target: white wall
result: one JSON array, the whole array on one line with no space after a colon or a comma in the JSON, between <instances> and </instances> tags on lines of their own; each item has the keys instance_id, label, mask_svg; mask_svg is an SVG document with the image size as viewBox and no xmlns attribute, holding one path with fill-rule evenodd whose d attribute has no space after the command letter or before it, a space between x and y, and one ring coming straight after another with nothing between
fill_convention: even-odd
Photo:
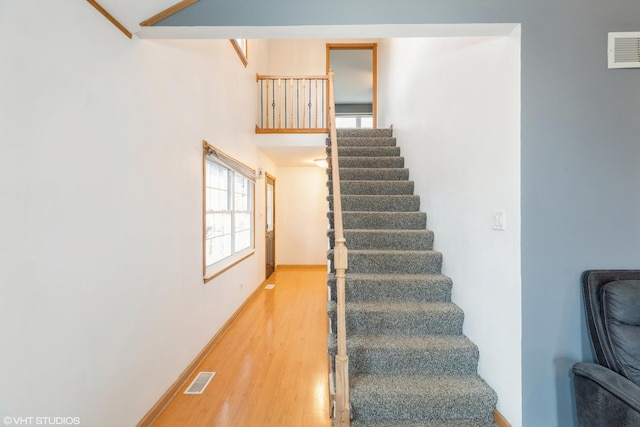
<instances>
[{"instance_id":1,"label":"white wall","mask_svg":"<svg viewBox=\"0 0 640 427\"><path fill-rule=\"evenodd\" d=\"M326 75L326 43L373 43L378 42L378 39L276 39L269 41L270 63L269 74L292 75Z\"/></svg>"},{"instance_id":2,"label":"white wall","mask_svg":"<svg viewBox=\"0 0 640 427\"><path fill-rule=\"evenodd\" d=\"M297 40L282 39L268 41L270 58L268 74L277 75L322 75L326 74L326 40L319 39L303 40Z\"/></svg>"},{"instance_id":3,"label":"white wall","mask_svg":"<svg viewBox=\"0 0 640 427\"><path fill-rule=\"evenodd\" d=\"M319 265L327 263L327 222L327 198L328 194L326 169L315 167L279 167L276 185L276 261L277 265Z\"/></svg>"},{"instance_id":4,"label":"white wall","mask_svg":"<svg viewBox=\"0 0 640 427\"><path fill-rule=\"evenodd\" d=\"M412 179L416 181L416 193L421 196L421 209L428 213L428 227L435 231L435 249L444 253L443 273L452 277L454 284L452 299L465 311L464 333L480 347L479 373L499 394L498 408L515 427L522 424L521 354L520 229L520 33L518 28L509 37L477 38L389 39L379 44L379 127L386 127L392 124ZM491 229L491 213L496 210L506 211L506 232Z\"/></svg>"},{"instance_id":5,"label":"white wall","mask_svg":"<svg viewBox=\"0 0 640 427\"><path fill-rule=\"evenodd\" d=\"M327 263L327 203L326 170L313 166L311 167L279 167L277 178L277 216L276 261L277 265L322 264ZM326 71L326 43L353 42L346 40L314 39L295 40L282 39L268 41L269 49L269 69L263 74L282 75L324 75ZM324 157L324 138L319 139L314 136L307 136L257 135L257 142L266 151L278 154L278 147L285 147L289 151L292 145L298 145L298 154L314 145L320 150L312 155L310 150L308 159Z\"/></svg>"},{"instance_id":6,"label":"white wall","mask_svg":"<svg viewBox=\"0 0 640 427\"><path fill-rule=\"evenodd\" d=\"M84 426L128 426L136 424L264 277L264 235L257 232L256 255L204 286L202 279L202 138L252 167L276 168L253 145L255 117L246 114L246 106L255 100L255 74L266 59L266 42L253 43L250 67L244 69L229 41L158 41L128 40L86 2L62 0L54 2L28 1L2 3L0 17L0 196L0 334L4 342L0 358L0 416L78 416ZM257 207L264 222L264 188L258 184Z\"/></svg>"}]
</instances>

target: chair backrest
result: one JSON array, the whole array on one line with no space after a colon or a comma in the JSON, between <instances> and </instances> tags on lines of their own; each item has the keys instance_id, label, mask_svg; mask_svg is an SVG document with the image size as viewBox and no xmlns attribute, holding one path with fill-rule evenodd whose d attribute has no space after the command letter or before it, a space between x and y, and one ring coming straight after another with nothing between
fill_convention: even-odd
<instances>
[{"instance_id":1,"label":"chair backrest","mask_svg":"<svg viewBox=\"0 0 640 427\"><path fill-rule=\"evenodd\" d=\"M587 324L596 362L622 375L640 386L640 270L591 270L585 272L582 278Z\"/></svg>"}]
</instances>

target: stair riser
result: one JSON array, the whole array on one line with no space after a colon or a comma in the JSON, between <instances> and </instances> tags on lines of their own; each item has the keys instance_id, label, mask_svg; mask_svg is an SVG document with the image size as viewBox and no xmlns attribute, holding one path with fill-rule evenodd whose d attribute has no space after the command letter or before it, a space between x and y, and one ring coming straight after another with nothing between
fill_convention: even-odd
<instances>
[{"instance_id":1,"label":"stair riser","mask_svg":"<svg viewBox=\"0 0 640 427\"><path fill-rule=\"evenodd\" d=\"M433 232L424 230L404 231L393 232L383 231L361 231L345 230L344 235L346 240L347 248L355 250L359 249L402 250L433 250ZM334 247L334 232L329 230L328 234L330 247Z\"/></svg>"},{"instance_id":2,"label":"stair riser","mask_svg":"<svg viewBox=\"0 0 640 427\"><path fill-rule=\"evenodd\" d=\"M394 281L391 279L387 282L380 281L370 282L351 281L347 275L345 287L345 298L347 302L378 301L396 302L405 301L416 301L451 302L451 283L447 281L442 281L433 283L423 282L412 282ZM336 297L336 280L333 278L328 280L332 300L335 301Z\"/></svg>"},{"instance_id":3,"label":"stair riser","mask_svg":"<svg viewBox=\"0 0 640 427\"><path fill-rule=\"evenodd\" d=\"M347 181L342 178L341 187L341 191L342 195L412 195L414 190L414 181ZM328 184L329 194L333 194L333 181L329 181Z\"/></svg>"},{"instance_id":4,"label":"stair riser","mask_svg":"<svg viewBox=\"0 0 640 427\"><path fill-rule=\"evenodd\" d=\"M343 212L347 211L368 212L415 212L419 211L420 204L420 200L418 196L405 195L395 196L384 196L346 195L342 197L342 208ZM328 196L329 205L329 209L333 211L333 198Z\"/></svg>"},{"instance_id":5,"label":"stair riser","mask_svg":"<svg viewBox=\"0 0 640 427\"><path fill-rule=\"evenodd\" d=\"M340 169L340 177L342 181L405 181L409 179L409 173L408 169L402 168L343 168ZM328 179L331 180L332 176L332 169L327 170Z\"/></svg>"},{"instance_id":6,"label":"stair riser","mask_svg":"<svg viewBox=\"0 0 640 427\"><path fill-rule=\"evenodd\" d=\"M379 229L392 230L396 229L417 230L425 229L427 220L427 215L423 212L396 212L392 213L360 212L343 212L343 225L344 229L368 229L372 230ZM333 212L329 212L328 216L331 228L334 228L333 216Z\"/></svg>"}]
</instances>

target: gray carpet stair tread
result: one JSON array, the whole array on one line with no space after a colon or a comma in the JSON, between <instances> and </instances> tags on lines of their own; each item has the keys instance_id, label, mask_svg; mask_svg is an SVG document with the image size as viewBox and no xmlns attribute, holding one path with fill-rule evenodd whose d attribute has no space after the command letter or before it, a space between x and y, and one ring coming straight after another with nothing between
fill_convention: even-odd
<instances>
[{"instance_id":1,"label":"gray carpet stair tread","mask_svg":"<svg viewBox=\"0 0 640 427\"><path fill-rule=\"evenodd\" d=\"M477 347L463 335L392 335L352 334L347 341L347 349L349 357L350 374L368 373L387 374L444 374L467 375L476 373L479 354ZM329 334L329 354L335 356L337 351L336 334Z\"/></svg>"},{"instance_id":2,"label":"gray carpet stair tread","mask_svg":"<svg viewBox=\"0 0 640 427\"><path fill-rule=\"evenodd\" d=\"M443 302L383 302L377 301L367 302L349 302L346 306L346 328L348 334L360 333L381 334L443 334L448 335L461 334L464 318L464 314L460 308L453 303ZM334 301L328 301L328 313L332 321L332 329L335 325L336 317L336 307Z\"/></svg>"},{"instance_id":3,"label":"gray carpet stair tread","mask_svg":"<svg viewBox=\"0 0 640 427\"><path fill-rule=\"evenodd\" d=\"M377 281L384 282L391 280L395 282L401 282L405 281L410 282L413 284L418 284L427 282L432 284L445 282L449 285L452 285L452 280L447 276L440 273L424 274L392 274L386 275L382 274L352 273L347 273L347 280L373 282ZM336 277L330 274L330 278L334 278Z\"/></svg>"},{"instance_id":4,"label":"gray carpet stair tread","mask_svg":"<svg viewBox=\"0 0 640 427\"><path fill-rule=\"evenodd\" d=\"M434 233L430 230L389 230L355 229L344 229L344 235L348 249L369 249L373 250L377 249L420 250L433 250ZM335 234L334 230L329 230L328 236L333 247Z\"/></svg>"},{"instance_id":5,"label":"gray carpet stair tread","mask_svg":"<svg viewBox=\"0 0 640 427\"><path fill-rule=\"evenodd\" d=\"M426 213L414 211L410 212L370 212L362 211L360 212L343 212L343 224L345 229L422 229L426 228L427 217ZM328 216L330 223L333 223L333 212L329 211Z\"/></svg>"},{"instance_id":6,"label":"gray carpet stair tread","mask_svg":"<svg viewBox=\"0 0 640 427\"><path fill-rule=\"evenodd\" d=\"M350 168L404 168L404 158L400 156L350 156L348 157L343 157L339 159L339 163L341 171Z\"/></svg>"},{"instance_id":7,"label":"gray carpet stair tread","mask_svg":"<svg viewBox=\"0 0 640 427\"><path fill-rule=\"evenodd\" d=\"M413 195L414 187L414 182L406 180L341 180L341 195ZM329 194L333 194L333 186L331 182L328 184Z\"/></svg>"},{"instance_id":8,"label":"gray carpet stair tread","mask_svg":"<svg viewBox=\"0 0 640 427\"><path fill-rule=\"evenodd\" d=\"M350 376L352 406L354 415L363 420L406 419L439 419L448 420L463 419L490 422L493 418L493 410L497 401L496 393L477 375L379 375L359 374Z\"/></svg>"},{"instance_id":9,"label":"gray carpet stair tread","mask_svg":"<svg viewBox=\"0 0 640 427\"><path fill-rule=\"evenodd\" d=\"M338 146L396 146L396 138L392 136L344 136L337 139ZM331 141L329 137L325 141L327 146L331 145Z\"/></svg>"},{"instance_id":10,"label":"gray carpet stair tread","mask_svg":"<svg viewBox=\"0 0 640 427\"><path fill-rule=\"evenodd\" d=\"M442 264L442 253L431 250L414 251L404 250L356 250L348 250L348 255L349 271L354 273L411 274L417 274L440 273Z\"/></svg>"},{"instance_id":11,"label":"gray carpet stair tread","mask_svg":"<svg viewBox=\"0 0 640 427\"><path fill-rule=\"evenodd\" d=\"M336 131L337 137L349 137L353 136L360 137L391 137L394 131L390 128L338 128Z\"/></svg>"},{"instance_id":12,"label":"gray carpet stair tread","mask_svg":"<svg viewBox=\"0 0 640 427\"><path fill-rule=\"evenodd\" d=\"M340 175L341 181L365 181L376 180L399 181L404 181L409 179L409 170L401 167L389 168L376 168L372 167L364 168L355 168L357 167L348 168L340 167ZM328 168L327 173L330 180L332 177L332 170Z\"/></svg>"},{"instance_id":13,"label":"gray carpet stair tread","mask_svg":"<svg viewBox=\"0 0 640 427\"><path fill-rule=\"evenodd\" d=\"M407 335L362 334L353 334L348 337L348 348L362 348L366 347L384 350L409 350L426 351L441 350L446 352L455 351L466 351L477 352L477 346L470 341L465 335L441 335L429 334ZM331 334L330 349L335 349L336 342L336 338L335 334Z\"/></svg>"},{"instance_id":14,"label":"gray carpet stair tread","mask_svg":"<svg viewBox=\"0 0 640 427\"><path fill-rule=\"evenodd\" d=\"M359 147L350 146L344 147L338 146L339 163L341 157L377 157L400 156L400 147L394 146L381 146L377 147L365 146L357 146ZM331 156L331 147L327 147L326 152L328 156Z\"/></svg>"},{"instance_id":15,"label":"gray carpet stair tread","mask_svg":"<svg viewBox=\"0 0 640 427\"><path fill-rule=\"evenodd\" d=\"M356 420L351 422L351 427L496 427L495 422L469 421L459 421L455 420L449 421L425 421L403 420L381 421L360 421Z\"/></svg>"},{"instance_id":16,"label":"gray carpet stair tread","mask_svg":"<svg viewBox=\"0 0 640 427\"><path fill-rule=\"evenodd\" d=\"M370 313L419 313L428 315L435 314L445 314L462 315L463 313L459 307L453 303L445 302L391 302L369 301L363 302L353 302L348 305L347 311Z\"/></svg>"},{"instance_id":17,"label":"gray carpet stair tread","mask_svg":"<svg viewBox=\"0 0 640 427\"><path fill-rule=\"evenodd\" d=\"M452 283L450 278L439 273L425 274L367 274L347 273L346 278L345 294L347 302L366 301L419 301L450 302ZM329 273L327 282L331 290L331 297L334 301L336 297L336 280L335 275Z\"/></svg>"},{"instance_id":18,"label":"gray carpet stair tread","mask_svg":"<svg viewBox=\"0 0 640 427\"><path fill-rule=\"evenodd\" d=\"M420 197L413 195L342 195L342 208L343 212L406 212L415 212L419 211L420 203ZM331 211L333 208L332 196L328 196L329 203Z\"/></svg>"}]
</instances>

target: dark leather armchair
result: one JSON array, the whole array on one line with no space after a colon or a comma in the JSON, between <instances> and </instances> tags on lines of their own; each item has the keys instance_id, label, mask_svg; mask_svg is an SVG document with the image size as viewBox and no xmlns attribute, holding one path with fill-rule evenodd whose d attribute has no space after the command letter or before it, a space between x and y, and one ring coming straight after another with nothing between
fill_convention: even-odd
<instances>
[{"instance_id":1,"label":"dark leather armchair","mask_svg":"<svg viewBox=\"0 0 640 427\"><path fill-rule=\"evenodd\" d=\"M587 325L596 363L577 363L573 368L578 422L581 427L640 427L640 270L591 270L583 273L582 280Z\"/></svg>"}]
</instances>

